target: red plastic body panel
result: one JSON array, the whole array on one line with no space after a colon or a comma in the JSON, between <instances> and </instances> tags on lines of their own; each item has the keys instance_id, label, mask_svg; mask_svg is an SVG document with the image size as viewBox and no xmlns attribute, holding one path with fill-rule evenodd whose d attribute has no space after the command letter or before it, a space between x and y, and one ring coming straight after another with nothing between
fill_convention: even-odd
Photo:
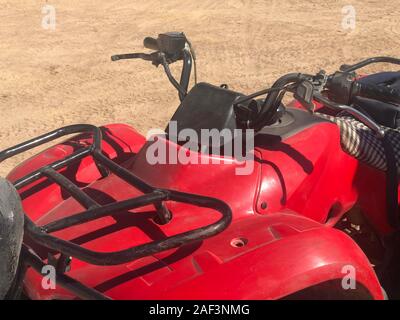
<instances>
[{"instance_id":1,"label":"red plastic body panel","mask_svg":"<svg viewBox=\"0 0 400 320\"><path fill-rule=\"evenodd\" d=\"M112 158L152 185L215 197L225 201L233 210L233 222L224 232L210 239L113 267L92 266L74 259L68 275L117 299L277 299L319 283L343 277L342 268L351 264L357 271L357 282L368 290L374 299L383 299L382 292L373 270L364 254L348 236L330 227L353 205L366 206L371 220L382 233L390 231L386 221L384 195L372 193L375 187L370 182L384 183L384 176L376 170L364 166L341 150L339 130L334 124L320 122L286 139L274 148L255 147L254 169L250 175L239 176L234 172L241 164L231 159L219 164L149 164L146 159L146 150L149 145L136 131L124 125L111 125L106 127L107 138L102 149ZM166 203L173 214L173 221L163 226L157 225L145 214L153 208L142 208L124 219L112 216L57 232L56 236L73 241L87 248L104 252L119 250L195 228L214 221L219 216L211 210L172 202ZM83 210L77 202L63 193L59 187L48 184L43 180L21 190L24 210L40 225ZM139 195L139 191L112 175L101 180L92 159L86 159L73 168L67 168L63 173L82 187L97 201L102 204ZM51 148L17 167L8 177L12 181L71 152L74 145L88 143L88 137L77 137L64 144ZM60 288L45 291L41 286L41 276L29 269L25 282L25 289L32 299L68 299L74 296ZM232 245L239 240L245 244L240 247ZM167 142L171 148L183 148ZM193 154L194 158L208 155Z\"/></svg>"},{"instance_id":2,"label":"red plastic body panel","mask_svg":"<svg viewBox=\"0 0 400 320\"><path fill-rule=\"evenodd\" d=\"M318 214L329 210L329 203L331 203L333 211L330 216L334 217L327 224L332 224L337 221L341 214L354 205L358 205L366 216L369 221L371 226L381 235L385 235L393 232L393 228L389 225L386 214L386 181L385 172L379 170L359 161L345 153L340 147L340 139L339 130L335 125L328 128L326 133L319 129L315 137L316 143L308 143L301 145L296 143L297 150L300 150L302 155L306 155L307 150L315 148L319 150L320 154L327 172L319 175L315 175L315 171L306 179L310 179L314 175L319 182L322 183L322 187L315 188L314 196L310 202L310 194L306 191L301 194L309 200L304 202L300 201L300 205L307 203L312 203L311 210L316 209ZM302 109L302 105L295 100L291 104L292 107ZM323 106L315 101L316 111L320 110ZM331 143L331 147L321 150L321 146L326 146L327 143ZM331 197L337 197L337 203L333 202ZM313 183L306 183L306 186L311 187ZM298 211L298 207L290 207L294 210ZM281 171L292 173L286 169ZM322 208L321 212L316 208ZM322 207L315 205L319 203ZM297 174L302 171L296 171Z\"/></svg>"},{"instance_id":3,"label":"red plastic body panel","mask_svg":"<svg viewBox=\"0 0 400 320\"><path fill-rule=\"evenodd\" d=\"M256 215L241 221L234 222L229 229L213 238L206 240L202 243L190 245L154 256L141 259L128 264L111 267L103 267L75 264L69 275L104 292L115 299L277 299L312 285L334 279L340 279L344 276L343 267L351 265L357 270L356 281L369 289L373 298L382 299L381 289L375 275L363 253L351 239L341 232L330 228L322 228L318 223L291 213L280 213L269 216ZM63 290L51 291L40 288L41 276L33 271L29 271L25 284L32 299L74 298L71 294ZM248 240L247 245L239 248L233 247L230 242L239 236ZM128 232L123 235L128 238Z\"/></svg>"},{"instance_id":4,"label":"red plastic body panel","mask_svg":"<svg viewBox=\"0 0 400 320\"><path fill-rule=\"evenodd\" d=\"M322 223L326 222L330 210L334 210L334 216L338 217L354 205L357 198L357 192L352 183L354 177L358 167L358 161L341 151L339 134L337 126L330 123L322 123L317 126L313 126L291 137L269 150L260 150L263 166L262 182L257 205L257 211L266 214L287 208L305 215L314 220ZM260 207L263 202L269 204L265 210ZM310 144L310 140L316 142Z\"/></svg>"}]
</instances>

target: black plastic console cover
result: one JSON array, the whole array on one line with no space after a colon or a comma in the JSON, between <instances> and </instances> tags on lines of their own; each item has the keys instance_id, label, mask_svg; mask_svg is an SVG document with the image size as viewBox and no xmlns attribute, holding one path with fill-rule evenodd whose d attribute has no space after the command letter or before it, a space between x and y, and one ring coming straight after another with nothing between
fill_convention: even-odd
<instances>
[{"instance_id":1,"label":"black plastic console cover","mask_svg":"<svg viewBox=\"0 0 400 320\"><path fill-rule=\"evenodd\" d=\"M233 105L235 99L243 94L206 83L199 83L192 88L180 105L171 119L166 131L170 140L179 141L173 131L169 132L170 127L172 130L171 121L176 121L177 135L184 129L193 129L199 138L201 137L201 129L216 129L220 131L227 129L231 132L233 138L233 132L237 127ZM221 138L219 141L209 141L209 147L220 147L228 142Z\"/></svg>"},{"instance_id":2,"label":"black plastic console cover","mask_svg":"<svg viewBox=\"0 0 400 320\"><path fill-rule=\"evenodd\" d=\"M255 144L263 146L264 145L273 144L276 142L280 142L314 125L325 122L329 122L329 121L321 117L315 115L307 111L301 109L288 107L285 112L277 122L271 125L263 127L255 136Z\"/></svg>"}]
</instances>

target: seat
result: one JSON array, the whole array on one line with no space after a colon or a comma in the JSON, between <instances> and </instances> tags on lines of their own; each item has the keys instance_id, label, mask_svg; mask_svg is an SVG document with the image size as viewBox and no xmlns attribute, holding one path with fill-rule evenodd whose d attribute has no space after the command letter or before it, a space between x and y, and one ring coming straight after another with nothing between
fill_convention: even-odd
<instances>
[{"instance_id":1,"label":"seat","mask_svg":"<svg viewBox=\"0 0 400 320\"><path fill-rule=\"evenodd\" d=\"M340 140L342 149L346 152L360 161L365 163L371 166L386 172L386 200L388 220L389 224L396 229L400 228L400 222L398 198L398 190L400 170L400 130L382 126L385 132L384 139L380 138L370 129L365 125L349 115L343 114L336 116L330 116L323 114L318 115L337 124L340 129Z\"/></svg>"},{"instance_id":2,"label":"seat","mask_svg":"<svg viewBox=\"0 0 400 320\"><path fill-rule=\"evenodd\" d=\"M336 116L332 116L319 113L315 114L338 125L340 132L340 140L342 149L347 153L361 161L381 170L386 171L387 169L387 165L384 145L382 140L370 129L365 125L351 116L345 113L340 114ZM393 148L396 160L398 173L400 174L400 130L382 126Z\"/></svg>"}]
</instances>

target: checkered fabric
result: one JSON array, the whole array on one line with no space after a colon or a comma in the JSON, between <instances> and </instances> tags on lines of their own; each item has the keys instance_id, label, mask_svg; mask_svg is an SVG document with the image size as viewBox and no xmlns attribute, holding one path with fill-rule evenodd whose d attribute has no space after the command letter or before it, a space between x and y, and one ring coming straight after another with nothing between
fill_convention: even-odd
<instances>
[{"instance_id":1,"label":"checkered fabric","mask_svg":"<svg viewBox=\"0 0 400 320\"><path fill-rule=\"evenodd\" d=\"M319 113L315 114L337 124L340 129L341 139L341 145L344 151L361 161L381 170L386 171L387 166L385 153L382 140L378 138L372 130L351 116L344 114L340 114L335 117ZM400 174L400 130L384 127L383 128L391 143L395 153L398 174Z\"/></svg>"}]
</instances>

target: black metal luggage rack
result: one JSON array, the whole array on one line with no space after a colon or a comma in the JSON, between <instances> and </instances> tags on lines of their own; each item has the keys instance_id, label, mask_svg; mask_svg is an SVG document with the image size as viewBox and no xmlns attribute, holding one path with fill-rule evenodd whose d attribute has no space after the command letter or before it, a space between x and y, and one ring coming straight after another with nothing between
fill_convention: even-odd
<instances>
[{"instance_id":1,"label":"black metal luggage rack","mask_svg":"<svg viewBox=\"0 0 400 320\"><path fill-rule=\"evenodd\" d=\"M212 237L227 228L232 219L232 213L230 207L219 199L181 192L173 190L155 188L109 158L101 151L102 133L100 128L92 125L78 124L60 128L0 152L0 162L31 149L67 135L82 133L91 133L93 137L93 143L74 152L66 157L41 168L15 181L14 185L17 190L43 177L47 177L51 181L57 184L81 204L87 210L39 227L25 214L25 234L36 243L61 254L57 261L57 283L72 292L80 298L87 299L109 299L104 295L95 289L90 288L75 280L65 274L67 261L73 257L90 264L106 266L126 263L136 259L170 249L178 247L187 243ZM220 212L222 217L215 223L159 240L136 246L125 250L107 253L91 251L74 243L49 235L53 232L111 215L117 211L134 209L148 205L154 205L155 211L154 221L160 224L165 224L173 218L163 201L169 200L214 209ZM88 156L93 158L102 176L107 176L111 172L141 191L144 195L104 205L99 204L85 193L75 184L57 171ZM22 246L21 259L24 271L29 265L40 273L45 263L27 245ZM24 275L20 273L17 277L21 281Z\"/></svg>"}]
</instances>

